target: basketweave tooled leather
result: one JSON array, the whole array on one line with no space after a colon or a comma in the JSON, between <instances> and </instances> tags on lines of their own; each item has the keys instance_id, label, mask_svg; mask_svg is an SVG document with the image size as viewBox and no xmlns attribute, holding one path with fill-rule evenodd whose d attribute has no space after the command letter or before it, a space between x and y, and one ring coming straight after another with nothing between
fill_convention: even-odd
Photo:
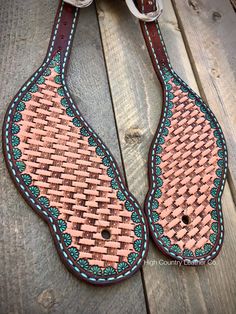
<instances>
[{"instance_id":1,"label":"basketweave tooled leather","mask_svg":"<svg viewBox=\"0 0 236 314\"><path fill-rule=\"evenodd\" d=\"M223 133L214 115L210 109L196 93L176 74L171 65L159 27L158 22L145 23L141 21L141 27L154 68L163 88L163 106L161 119L150 149L149 158L149 191L146 198L145 208L153 240L159 249L166 255L187 265L198 265L205 264L216 257L222 247L224 231L221 198L226 178L227 164L227 149ZM153 1L137 0L139 10L144 13L154 11Z\"/></svg>"},{"instance_id":2,"label":"basketweave tooled leather","mask_svg":"<svg viewBox=\"0 0 236 314\"><path fill-rule=\"evenodd\" d=\"M135 273L142 264L147 251L148 241L148 231L144 215L136 200L129 192L122 179L116 163L110 152L94 131L89 126L80 113L72 100L65 82L65 71L79 10L66 3L60 2L54 25L47 55L42 65L22 87L10 105L6 113L3 131L3 148L7 166L16 186L30 206L47 222L56 245L60 257L69 270L81 279L93 284L100 285L110 284L121 281Z\"/></svg>"}]
</instances>

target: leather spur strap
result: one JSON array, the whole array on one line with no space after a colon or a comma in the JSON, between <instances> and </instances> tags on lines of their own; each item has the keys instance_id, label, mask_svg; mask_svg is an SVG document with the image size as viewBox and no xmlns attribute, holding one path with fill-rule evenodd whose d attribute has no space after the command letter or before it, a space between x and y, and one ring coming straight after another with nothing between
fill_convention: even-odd
<instances>
[{"instance_id":1,"label":"leather spur strap","mask_svg":"<svg viewBox=\"0 0 236 314\"><path fill-rule=\"evenodd\" d=\"M130 276L139 269L147 252L148 238L148 232L143 212L135 199L129 192L122 179L114 159L105 145L84 119L72 100L65 81L65 72L77 20L78 9L64 2L60 2L47 54L43 64L21 88L11 103L6 114L3 132L3 145L6 163L10 173L19 191L27 202L48 224L59 254L64 263L75 275L89 283L103 285L121 281Z\"/></svg>"},{"instance_id":2,"label":"leather spur strap","mask_svg":"<svg viewBox=\"0 0 236 314\"><path fill-rule=\"evenodd\" d=\"M170 63L157 21L148 23L140 21L141 27L154 68L163 88L163 106L161 119L150 149L149 160L149 191L147 195L145 207L152 236L157 247L166 255L177 260L181 261L185 264L194 265L204 264L216 257L220 250L223 242L223 220L221 204L221 198L225 182L227 166L227 149L223 133L214 115L210 109L203 101L175 72ZM147 13L155 10L154 1L140 0L137 2L140 12Z\"/></svg>"}]
</instances>

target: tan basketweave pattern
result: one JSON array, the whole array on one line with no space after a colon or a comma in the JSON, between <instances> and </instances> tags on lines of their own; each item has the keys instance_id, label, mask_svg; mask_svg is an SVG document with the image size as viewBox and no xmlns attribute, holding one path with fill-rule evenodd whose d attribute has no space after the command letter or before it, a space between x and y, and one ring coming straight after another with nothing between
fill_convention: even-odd
<instances>
[{"instance_id":1,"label":"tan basketweave pattern","mask_svg":"<svg viewBox=\"0 0 236 314\"><path fill-rule=\"evenodd\" d=\"M45 83L38 86L40 90L32 95L32 99L26 102L26 109L23 111L20 136L20 148L22 152L22 159L26 165L26 172L32 176L33 184L39 187L42 195L46 195L50 201L50 205L59 208L61 218L67 222L67 231L72 237L72 245L80 251L80 258L87 258L91 265L97 265L101 267L111 266L116 267L119 262L126 261L129 253L133 251L133 242L137 238L134 234L134 224L131 219L131 213L124 209L124 202L118 199L115 191L110 186L111 179L107 174L107 167L103 165L102 160L95 152L95 147L88 145L88 138L80 134L78 128L71 123L71 118L66 113L60 102L62 97L58 95L57 90L61 85L54 83L54 78L57 74L52 68L51 75L46 78ZM104 239L101 234L103 230L109 230L112 237L108 240Z\"/></svg>"},{"instance_id":2,"label":"tan basketweave pattern","mask_svg":"<svg viewBox=\"0 0 236 314\"><path fill-rule=\"evenodd\" d=\"M213 210L209 203L211 198L210 192L213 186L213 182L216 177L217 161L220 159L217 154L219 149L216 145L213 132L209 122L205 118L199 107L177 86L170 80L175 98L171 101L175 104L172 110L171 124L168 135L163 146L163 150L160 155L162 161L160 165L162 172L161 177L163 181L162 192L162 197L158 199L159 205L157 212L160 218L158 222L164 229L164 235L169 237L172 243L178 244L181 249L194 249L201 248L205 243L209 242L209 237L212 232L211 227L213 220L210 213Z\"/></svg>"}]
</instances>

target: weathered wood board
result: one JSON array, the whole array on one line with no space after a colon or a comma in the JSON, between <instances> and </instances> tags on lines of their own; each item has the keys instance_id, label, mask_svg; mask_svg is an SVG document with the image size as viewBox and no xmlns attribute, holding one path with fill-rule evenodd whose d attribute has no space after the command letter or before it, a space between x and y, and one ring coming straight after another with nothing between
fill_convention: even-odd
<instances>
[{"instance_id":1,"label":"weathered wood board","mask_svg":"<svg viewBox=\"0 0 236 314\"><path fill-rule=\"evenodd\" d=\"M234 8L236 9L236 0L230 0Z\"/></svg>"},{"instance_id":2,"label":"weathered wood board","mask_svg":"<svg viewBox=\"0 0 236 314\"><path fill-rule=\"evenodd\" d=\"M233 196L236 196L236 105L236 60L235 56L236 42L236 15L230 2L226 0L194 1L178 1L174 0L173 2L178 19L193 66L195 76L198 82L201 92L214 112L222 127L226 138L229 152L229 161L230 165L228 175Z\"/></svg>"}]
</instances>

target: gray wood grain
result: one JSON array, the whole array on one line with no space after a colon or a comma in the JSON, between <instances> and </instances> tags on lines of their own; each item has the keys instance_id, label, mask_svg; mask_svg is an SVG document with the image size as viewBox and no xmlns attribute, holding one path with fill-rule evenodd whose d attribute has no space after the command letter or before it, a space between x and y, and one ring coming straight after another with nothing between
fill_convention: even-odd
<instances>
[{"instance_id":1,"label":"gray wood grain","mask_svg":"<svg viewBox=\"0 0 236 314\"><path fill-rule=\"evenodd\" d=\"M0 213L0 313L66 313L70 314L79 313L145 313L146 309L143 289L140 272L130 279L123 283L112 287L101 288L93 287L78 280L66 270L56 253L52 239L47 226L30 208L23 200L15 188L9 176L2 158L1 157L0 172ZM37 0L14 0L6 1L0 0L0 71L1 85L0 94L1 104L0 111L2 123L6 109L10 101L24 82L37 68L41 63L46 52L55 12L57 5L57 1ZM82 11L75 38L68 75L68 83L74 97L85 117L106 142L120 165L121 160L108 84L106 74L96 14L93 6Z\"/></svg>"},{"instance_id":2,"label":"gray wood grain","mask_svg":"<svg viewBox=\"0 0 236 314\"><path fill-rule=\"evenodd\" d=\"M233 196L236 197L236 105L236 59L235 55L236 47L236 14L229 0L189 1L177 1L173 1L180 25L193 66L194 72L198 82L202 94L214 112L222 127L225 135L229 152L229 169L228 176Z\"/></svg>"},{"instance_id":3,"label":"gray wood grain","mask_svg":"<svg viewBox=\"0 0 236 314\"><path fill-rule=\"evenodd\" d=\"M235 10L236 8L236 0L230 0L232 4L232 5L234 8Z\"/></svg>"},{"instance_id":4,"label":"gray wood grain","mask_svg":"<svg viewBox=\"0 0 236 314\"><path fill-rule=\"evenodd\" d=\"M162 94L160 86L155 76L139 26L138 21L129 14L124 2L104 0L98 0L99 19L112 96L117 124L128 184L131 190L142 203L148 190L147 177L147 159L149 147L160 117ZM152 244L143 270L144 280L150 313L235 313L236 309L236 278L234 262L236 257L235 247L236 233L236 218L235 207L230 190L227 183L223 197L223 208L226 232L224 245L222 251L213 264L202 267L180 267L163 256ZM194 66L194 59L189 60L185 42L180 29L170 0L165 0L164 13L160 20L161 28L172 63L177 72L194 90L198 91L197 84L193 70ZM217 107L212 107L217 114ZM219 95L216 92L217 104ZM200 33L199 37L205 35ZM175 1L179 3L183 1Z\"/></svg>"}]
</instances>

